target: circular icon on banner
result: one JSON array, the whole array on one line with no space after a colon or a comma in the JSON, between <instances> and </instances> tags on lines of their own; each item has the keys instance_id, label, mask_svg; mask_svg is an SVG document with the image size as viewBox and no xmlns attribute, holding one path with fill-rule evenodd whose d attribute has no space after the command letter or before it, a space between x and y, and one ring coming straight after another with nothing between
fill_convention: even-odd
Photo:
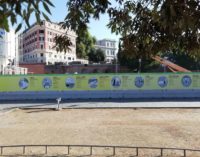
<instances>
[{"instance_id":1,"label":"circular icon on banner","mask_svg":"<svg viewBox=\"0 0 200 157\"><path fill-rule=\"evenodd\" d=\"M73 78L67 78L65 83L67 88L73 88L75 85L75 79Z\"/></svg>"},{"instance_id":2,"label":"circular icon on banner","mask_svg":"<svg viewBox=\"0 0 200 157\"><path fill-rule=\"evenodd\" d=\"M185 87L189 87L191 85L192 81L191 77L186 75L184 77L183 75L182 81L182 85Z\"/></svg>"},{"instance_id":3,"label":"circular icon on banner","mask_svg":"<svg viewBox=\"0 0 200 157\"><path fill-rule=\"evenodd\" d=\"M167 86L168 85L168 81L166 77L164 76L160 76L162 77L159 77L158 81L158 85L163 88Z\"/></svg>"},{"instance_id":4,"label":"circular icon on banner","mask_svg":"<svg viewBox=\"0 0 200 157\"><path fill-rule=\"evenodd\" d=\"M97 78L93 77L94 78L90 78L88 81L88 85L89 83L90 88L96 88L98 86L98 82Z\"/></svg>"},{"instance_id":5,"label":"circular icon on banner","mask_svg":"<svg viewBox=\"0 0 200 157\"><path fill-rule=\"evenodd\" d=\"M120 77L116 76L112 78L111 83L113 87L120 87L121 83L121 81Z\"/></svg>"},{"instance_id":6,"label":"circular icon on banner","mask_svg":"<svg viewBox=\"0 0 200 157\"><path fill-rule=\"evenodd\" d=\"M141 88L144 84L144 79L141 77L139 76L135 78L135 86L139 88Z\"/></svg>"},{"instance_id":7,"label":"circular icon on banner","mask_svg":"<svg viewBox=\"0 0 200 157\"><path fill-rule=\"evenodd\" d=\"M20 79L19 83L19 87L22 89L24 89L28 88L29 84L29 82L27 78L24 78Z\"/></svg>"},{"instance_id":8,"label":"circular icon on banner","mask_svg":"<svg viewBox=\"0 0 200 157\"><path fill-rule=\"evenodd\" d=\"M45 89L49 89L52 85L52 80L49 78L44 78L42 84Z\"/></svg>"}]
</instances>

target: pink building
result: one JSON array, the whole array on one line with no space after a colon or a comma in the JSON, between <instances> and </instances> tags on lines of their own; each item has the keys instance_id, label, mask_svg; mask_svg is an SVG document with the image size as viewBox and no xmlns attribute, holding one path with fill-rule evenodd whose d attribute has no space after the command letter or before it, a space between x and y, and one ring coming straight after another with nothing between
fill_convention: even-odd
<instances>
[{"instance_id":1,"label":"pink building","mask_svg":"<svg viewBox=\"0 0 200 157\"><path fill-rule=\"evenodd\" d=\"M60 62L68 64L68 63L76 60L76 37L77 37L75 32L65 29L61 28L58 24L45 21L43 21L41 25L37 24L33 24L30 28L26 29L19 37L20 44L19 45L20 63L44 63L48 65L49 64L55 64L56 62ZM54 39L55 36L64 34L66 32L72 43L72 46L70 46L70 50L67 52L57 52L55 48L53 48L55 44Z\"/></svg>"}]
</instances>

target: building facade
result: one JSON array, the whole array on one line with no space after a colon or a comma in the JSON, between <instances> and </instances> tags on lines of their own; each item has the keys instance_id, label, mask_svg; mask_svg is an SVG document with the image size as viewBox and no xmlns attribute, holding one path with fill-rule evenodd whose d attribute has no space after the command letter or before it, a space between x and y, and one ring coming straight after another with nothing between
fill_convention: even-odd
<instances>
[{"instance_id":1,"label":"building facade","mask_svg":"<svg viewBox=\"0 0 200 157\"><path fill-rule=\"evenodd\" d=\"M6 30L0 29L1 38L0 39L0 64L4 66L7 66L9 64L16 64L18 59L18 54L16 50L17 39L15 33L14 29L9 32L4 31Z\"/></svg>"},{"instance_id":2,"label":"building facade","mask_svg":"<svg viewBox=\"0 0 200 157\"><path fill-rule=\"evenodd\" d=\"M76 60L76 33L70 30L61 28L57 23L54 23L46 21L42 21L41 25L37 24L32 25L30 28L25 30L19 37L20 42L19 46L20 58L20 63L38 63L53 64L62 62L63 63L68 64L68 63ZM65 34L66 32L72 43L69 50L66 52L57 52L55 48L54 49L55 43L54 38L57 36Z\"/></svg>"},{"instance_id":3,"label":"building facade","mask_svg":"<svg viewBox=\"0 0 200 157\"><path fill-rule=\"evenodd\" d=\"M19 61L18 56L19 58L18 51L18 36L16 35L14 30L10 30L9 32L4 31L6 30L0 29L0 34L1 38L0 39L0 75L6 75L23 74L27 74L27 68L23 68L19 67Z\"/></svg>"},{"instance_id":4,"label":"building facade","mask_svg":"<svg viewBox=\"0 0 200 157\"><path fill-rule=\"evenodd\" d=\"M95 48L98 49L98 48L103 50L105 54L106 60L107 63L111 63L116 57L116 52L117 54L116 50L117 50L116 46L116 42L115 40L107 39L101 39L103 40L98 40L96 43Z\"/></svg>"}]
</instances>

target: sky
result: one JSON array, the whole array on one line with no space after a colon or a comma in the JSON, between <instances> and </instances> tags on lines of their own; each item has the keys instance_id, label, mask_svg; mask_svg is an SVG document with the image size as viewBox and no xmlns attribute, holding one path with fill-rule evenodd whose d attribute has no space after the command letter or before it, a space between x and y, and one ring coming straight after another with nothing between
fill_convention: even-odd
<instances>
[{"instance_id":1,"label":"sky","mask_svg":"<svg viewBox=\"0 0 200 157\"><path fill-rule=\"evenodd\" d=\"M111 39L117 40L118 42L119 36L119 35L112 34L110 29L106 27L107 23L108 25L109 19L108 15L101 15L100 20L94 20L92 19L89 25L89 31L91 34L91 35L96 37L97 39L98 40L106 38ZM51 8L52 15L50 16L49 17L52 22L62 22L65 17L67 13L67 5L66 7L67 0L52 0L52 1L55 6L55 8L51 7L50 10ZM32 17L30 23L34 23L36 19Z\"/></svg>"}]
</instances>

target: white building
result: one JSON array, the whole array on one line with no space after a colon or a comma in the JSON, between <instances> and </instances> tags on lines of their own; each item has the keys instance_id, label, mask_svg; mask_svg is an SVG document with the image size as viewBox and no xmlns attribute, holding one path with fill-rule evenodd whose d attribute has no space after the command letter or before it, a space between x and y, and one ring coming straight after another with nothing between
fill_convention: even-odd
<instances>
[{"instance_id":1,"label":"white building","mask_svg":"<svg viewBox=\"0 0 200 157\"><path fill-rule=\"evenodd\" d=\"M42 25L36 24L32 25L29 29L25 30L20 36L20 44L19 48L20 54L20 63L38 63L55 64L56 62L60 62L68 64L68 63L76 60L76 38L77 36L75 32L65 29L61 28L57 23L53 23L45 21L44 21L40 24ZM55 46L54 37L58 35L62 35L66 33L66 32L72 43L72 46L70 46L70 50L67 52L57 52L55 48L53 47Z\"/></svg>"},{"instance_id":2,"label":"white building","mask_svg":"<svg viewBox=\"0 0 200 157\"><path fill-rule=\"evenodd\" d=\"M116 50L117 50L116 46L116 42L115 40L107 39L101 39L103 40L98 40L96 43L95 48L97 49L99 48L103 50L105 54L106 58L106 62L109 63L111 63L116 57L116 52L117 54Z\"/></svg>"},{"instance_id":3,"label":"white building","mask_svg":"<svg viewBox=\"0 0 200 157\"><path fill-rule=\"evenodd\" d=\"M14 30L12 30L9 32L4 31L6 30L0 29L1 38L0 39L0 74L25 74L27 73L27 69L18 67L18 47L18 39L17 35L16 35Z\"/></svg>"},{"instance_id":4,"label":"white building","mask_svg":"<svg viewBox=\"0 0 200 157\"><path fill-rule=\"evenodd\" d=\"M15 31L13 30L9 32L4 31L6 30L0 29L0 33L2 37L1 39L0 37L0 64L4 66L7 66L10 62L14 62L15 60L15 63L18 56L16 50L15 52L16 40Z\"/></svg>"}]
</instances>

